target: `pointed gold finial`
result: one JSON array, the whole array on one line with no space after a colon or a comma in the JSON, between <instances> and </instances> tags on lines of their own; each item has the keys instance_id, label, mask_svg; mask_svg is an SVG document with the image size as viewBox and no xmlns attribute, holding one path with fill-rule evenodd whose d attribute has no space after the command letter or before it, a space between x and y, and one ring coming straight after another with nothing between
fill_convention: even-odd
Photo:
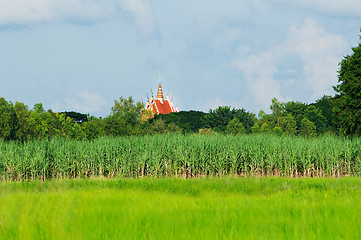
<instances>
[{"instance_id":1,"label":"pointed gold finial","mask_svg":"<svg viewBox=\"0 0 361 240\"><path fill-rule=\"evenodd\" d=\"M161 83L159 83L158 90L157 98L163 100L164 96L163 95L162 86L161 88Z\"/></svg>"}]
</instances>

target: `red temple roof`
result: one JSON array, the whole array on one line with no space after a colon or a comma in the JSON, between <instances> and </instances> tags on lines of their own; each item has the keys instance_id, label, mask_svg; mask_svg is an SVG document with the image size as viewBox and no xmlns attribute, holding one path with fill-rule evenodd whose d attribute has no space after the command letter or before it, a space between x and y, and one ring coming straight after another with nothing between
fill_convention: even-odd
<instances>
[{"instance_id":1,"label":"red temple roof","mask_svg":"<svg viewBox=\"0 0 361 240\"><path fill-rule=\"evenodd\" d=\"M168 114L174 112L178 112L178 109L174 107L173 103L172 103L167 96L166 99L164 99L162 90L161 83L159 83L157 98L156 99L152 96L151 100L148 100L147 104L145 108L145 109L150 110L152 111L153 115L162 114Z\"/></svg>"}]
</instances>

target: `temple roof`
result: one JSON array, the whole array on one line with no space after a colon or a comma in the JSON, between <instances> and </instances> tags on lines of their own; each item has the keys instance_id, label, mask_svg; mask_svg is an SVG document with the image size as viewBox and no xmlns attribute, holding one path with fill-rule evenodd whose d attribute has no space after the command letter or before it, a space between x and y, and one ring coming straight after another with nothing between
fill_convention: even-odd
<instances>
[{"instance_id":1,"label":"temple roof","mask_svg":"<svg viewBox=\"0 0 361 240\"><path fill-rule=\"evenodd\" d=\"M178 112L178 109L174 107L173 103L169 100L168 96L164 99L161 83L159 83L157 97L156 99L155 99L152 94L152 97L148 102L145 108L146 109L151 110L155 115L160 114L168 114L174 112Z\"/></svg>"}]
</instances>

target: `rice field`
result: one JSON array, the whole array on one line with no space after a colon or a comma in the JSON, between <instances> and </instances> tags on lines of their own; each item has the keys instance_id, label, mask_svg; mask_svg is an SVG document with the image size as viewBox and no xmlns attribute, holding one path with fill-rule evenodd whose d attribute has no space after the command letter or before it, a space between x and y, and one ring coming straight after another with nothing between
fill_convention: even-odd
<instances>
[{"instance_id":1,"label":"rice field","mask_svg":"<svg viewBox=\"0 0 361 240\"><path fill-rule=\"evenodd\" d=\"M326 177L361 176L361 138L345 138L330 136L311 138L294 137L267 135L180 135L162 135L110 138L106 137L90 141L83 141L59 139L54 139L21 143L0 141L0 181L18 181L40 179L88 178L96 176L112 178L126 177L137 178L148 176L190 178L212 176L273 176L296 177Z\"/></svg>"},{"instance_id":2,"label":"rice field","mask_svg":"<svg viewBox=\"0 0 361 240\"><path fill-rule=\"evenodd\" d=\"M96 177L89 179L73 179L41 181L5 182L0 183L0 239L172 239L361 239L361 179L349 177L341 178L280 178L276 177L260 178L227 177L217 178L195 178L191 179L175 178L149 178L135 179L125 178L113 179Z\"/></svg>"}]
</instances>

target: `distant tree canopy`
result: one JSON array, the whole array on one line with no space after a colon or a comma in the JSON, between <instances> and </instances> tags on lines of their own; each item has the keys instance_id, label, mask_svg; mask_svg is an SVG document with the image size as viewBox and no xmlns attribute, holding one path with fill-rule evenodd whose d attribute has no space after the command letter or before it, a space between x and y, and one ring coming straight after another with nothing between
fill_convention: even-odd
<instances>
[{"instance_id":1,"label":"distant tree canopy","mask_svg":"<svg viewBox=\"0 0 361 240\"><path fill-rule=\"evenodd\" d=\"M333 116L332 112L331 97L325 96L311 104L307 104L294 101L283 103L274 98L270 107L273 113L267 114L263 111L256 115L243 109L232 108L228 106L221 106L206 113L199 111L184 111L162 115L156 115L152 118L148 118L142 103L133 101L132 97L126 98L121 97L114 101L114 105L111 109L109 116L102 118L98 118L85 114L72 111L56 113L50 110L46 111L41 103L36 103L32 109L20 102L12 103L0 97L0 138L6 140L13 140L26 141L34 139L41 139L55 137L74 139L93 139L103 136L125 136L170 133L230 134L235 135L256 133L282 135L297 135L310 137L328 132L336 132L337 130L332 121Z\"/></svg>"},{"instance_id":2,"label":"distant tree canopy","mask_svg":"<svg viewBox=\"0 0 361 240\"><path fill-rule=\"evenodd\" d=\"M338 84L333 88L337 93L333 101L334 121L336 125L339 129L342 134L347 135L361 135L361 43L356 47L352 48L352 54L347 56L340 62L340 66L338 78Z\"/></svg>"},{"instance_id":3,"label":"distant tree canopy","mask_svg":"<svg viewBox=\"0 0 361 240\"><path fill-rule=\"evenodd\" d=\"M210 110L208 114L206 114L204 120L206 124L206 126L213 129L217 132L225 132L230 121L236 118L242 123L245 130L245 133L251 133L251 129L254 124L256 120L255 114L248 112L244 109L238 109L232 108L228 106L221 106L214 110Z\"/></svg>"},{"instance_id":4,"label":"distant tree canopy","mask_svg":"<svg viewBox=\"0 0 361 240\"><path fill-rule=\"evenodd\" d=\"M155 121L159 119L162 119L165 123L170 124L168 123L173 123L180 127L184 132L198 132L200 128L201 129L206 127L205 119L206 113L200 111L196 111L190 110L192 111L184 111L176 112L164 115L160 114L161 115L155 115L153 120L151 121Z\"/></svg>"},{"instance_id":5,"label":"distant tree canopy","mask_svg":"<svg viewBox=\"0 0 361 240\"><path fill-rule=\"evenodd\" d=\"M73 119L74 119L75 122L80 123L87 122L88 120L88 115L86 114L79 113L77 112L72 111L68 112L62 112L59 114L65 114L65 116L69 117Z\"/></svg>"}]
</instances>

